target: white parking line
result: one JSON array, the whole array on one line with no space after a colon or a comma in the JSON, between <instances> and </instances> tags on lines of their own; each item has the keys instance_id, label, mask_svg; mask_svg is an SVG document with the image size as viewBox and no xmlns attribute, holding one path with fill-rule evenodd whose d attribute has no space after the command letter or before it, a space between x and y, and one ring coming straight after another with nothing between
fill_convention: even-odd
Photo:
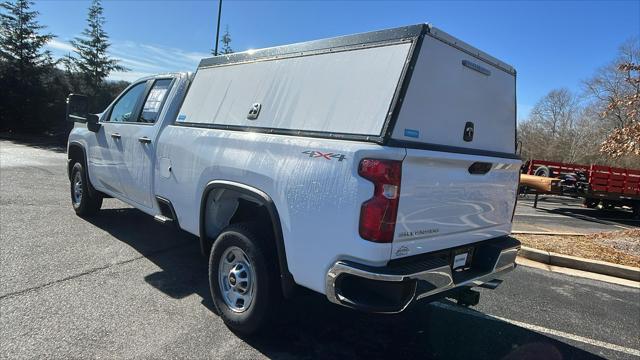
<instances>
[{"instance_id":1,"label":"white parking line","mask_svg":"<svg viewBox=\"0 0 640 360\"><path fill-rule=\"evenodd\" d=\"M538 214L529 214L515 213L515 216L537 217L559 218L565 218L569 216L561 215L556 215Z\"/></svg>"},{"instance_id":2,"label":"white parking line","mask_svg":"<svg viewBox=\"0 0 640 360\"><path fill-rule=\"evenodd\" d=\"M602 224L608 225L624 229L633 229L636 227L631 227L620 225L617 223L613 223L611 222L621 221L625 223L630 222L640 222L640 220L628 219L604 218L597 218L585 215L568 212L567 211L567 215L558 215L536 214L530 214L516 213L515 216L526 217L556 218L572 218L587 221L599 221L601 222L605 221L607 222Z\"/></svg>"},{"instance_id":3,"label":"white parking line","mask_svg":"<svg viewBox=\"0 0 640 360\"><path fill-rule=\"evenodd\" d=\"M640 222L640 220L632 219L625 219L607 218L598 218L602 220L612 221L616 221L631 222Z\"/></svg>"},{"instance_id":4,"label":"white parking line","mask_svg":"<svg viewBox=\"0 0 640 360\"><path fill-rule=\"evenodd\" d=\"M600 219L585 215L573 213L568 211L567 210L566 214L570 214L569 216L575 217L583 220L592 221L596 221L596 222L600 221L602 223L620 228L630 230L628 229L633 229L633 227L629 227L616 224L609 221L603 220L605 219ZM606 221L606 223L604 222L602 221Z\"/></svg>"},{"instance_id":5,"label":"white parking line","mask_svg":"<svg viewBox=\"0 0 640 360\"><path fill-rule=\"evenodd\" d=\"M581 336L539 326L501 317L477 312L461 307L438 302L434 302L432 305L448 310L454 311L476 317L498 321L502 321L520 327L533 331L583 343L615 351L635 356L640 356L640 350L625 347Z\"/></svg>"},{"instance_id":6,"label":"white parking line","mask_svg":"<svg viewBox=\"0 0 640 360\"><path fill-rule=\"evenodd\" d=\"M546 231L528 231L518 230L516 229L511 232L512 234L533 235L542 235L563 236L585 236L590 234L588 233L566 232L553 231L553 230L538 227Z\"/></svg>"}]
</instances>

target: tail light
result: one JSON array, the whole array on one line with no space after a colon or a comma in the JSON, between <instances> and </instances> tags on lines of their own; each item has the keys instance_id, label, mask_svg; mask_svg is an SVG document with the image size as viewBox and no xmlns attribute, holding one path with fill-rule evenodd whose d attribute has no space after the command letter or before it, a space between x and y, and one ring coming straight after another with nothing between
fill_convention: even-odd
<instances>
[{"instance_id":1,"label":"tail light","mask_svg":"<svg viewBox=\"0 0 640 360\"><path fill-rule=\"evenodd\" d=\"M380 243L389 243L393 240L399 201L401 176L402 162L393 160L364 159L360 162L358 171L359 175L366 179L374 183L374 192L373 197L362 204L360 216L359 231L361 237L367 240Z\"/></svg>"}]
</instances>

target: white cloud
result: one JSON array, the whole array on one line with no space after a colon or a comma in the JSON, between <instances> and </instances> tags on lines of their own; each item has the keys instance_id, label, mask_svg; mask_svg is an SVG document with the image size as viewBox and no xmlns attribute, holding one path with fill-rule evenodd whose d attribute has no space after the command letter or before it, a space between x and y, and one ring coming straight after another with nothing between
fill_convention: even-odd
<instances>
[{"instance_id":1,"label":"white cloud","mask_svg":"<svg viewBox=\"0 0 640 360\"><path fill-rule=\"evenodd\" d=\"M139 72L133 71L129 71L127 72L115 72L111 73L108 79L111 80L122 80L130 82L132 82L138 79L156 74L156 73Z\"/></svg>"},{"instance_id":2,"label":"white cloud","mask_svg":"<svg viewBox=\"0 0 640 360\"><path fill-rule=\"evenodd\" d=\"M128 72L113 72L108 79L113 80L121 80L132 81L142 77L160 73L183 71L194 71L201 59L212 56L209 53L187 51L180 49L155 45L138 43L126 40L128 41L113 41L109 52L111 56L119 60L122 65L130 69ZM47 43L48 47L56 57L62 57L74 51L74 47L68 42L53 39Z\"/></svg>"},{"instance_id":3,"label":"white cloud","mask_svg":"<svg viewBox=\"0 0 640 360\"><path fill-rule=\"evenodd\" d=\"M141 46L146 50L154 54L158 60L177 65L190 65L194 64L197 65L201 59L212 56L212 55L207 53L193 52L188 52L180 49L163 47L153 46L155 45L142 44Z\"/></svg>"},{"instance_id":4,"label":"white cloud","mask_svg":"<svg viewBox=\"0 0 640 360\"><path fill-rule=\"evenodd\" d=\"M68 52L72 52L74 51L74 47L69 43L62 41L57 40L54 38L49 41L46 45L49 48L53 50L58 50Z\"/></svg>"},{"instance_id":5,"label":"white cloud","mask_svg":"<svg viewBox=\"0 0 640 360\"><path fill-rule=\"evenodd\" d=\"M198 63L204 58L212 57L213 55L209 53L189 52L185 53L182 55L192 60L193 61L197 61Z\"/></svg>"},{"instance_id":6,"label":"white cloud","mask_svg":"<svg viewBox=\"0 0 640 360\"><path fill-rule=\"evenodd\" d=\"M148 69L157 69L154 71L161 71L165 68L162 66L148 62L120 56L115 54L114 58L120 61L122 65L129 68Z\"/></svg>"}]
</instances>

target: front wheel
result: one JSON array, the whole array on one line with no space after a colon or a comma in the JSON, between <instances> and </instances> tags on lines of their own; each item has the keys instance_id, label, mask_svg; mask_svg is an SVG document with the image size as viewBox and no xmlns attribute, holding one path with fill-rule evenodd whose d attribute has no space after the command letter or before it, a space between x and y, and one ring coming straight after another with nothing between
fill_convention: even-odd
<instances>
[{"instance_id":1,"label":"front wheel","mask_svg":"<svg viewBox=\"0 0 640 360\"><path fill-rule=\"evenodd\" d=\"M255 227L247 224L234 224L225 228L215 241L210 254L209 263L209 275L210 289L215 307L218 313L229 328L241 334L248 335L256 332L267 323L276 312L280 292L277 277L277 267L267 254L270 254L268 240L257 236L265 233L257 231Z\"/></svg>"},{"instance_id":2,"label":"front wheel","mask_svg":"<svg viewBox=\"0 0 640 360\"><path fill-rule=\"evenodd\" d=\"M84 216L95 214L101 207L103 198L93 189L90 190L90 185L86 171L80 162L76 162L72 168L70 189L73 208L77 215Z\"/></svg>"}]
</instances>

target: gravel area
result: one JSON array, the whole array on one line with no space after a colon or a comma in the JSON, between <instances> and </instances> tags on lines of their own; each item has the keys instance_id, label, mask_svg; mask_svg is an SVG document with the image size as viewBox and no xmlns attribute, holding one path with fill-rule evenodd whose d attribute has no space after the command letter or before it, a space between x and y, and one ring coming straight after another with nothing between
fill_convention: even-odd
<instances>
[{"instance_id":1,"label":"gravel area","mask_svg":"<svg viewBox=\"0 0 640 360\"><path fill-rule=\"evenodd\" d=\"M640 267L640 229L599 233L582 236L531 235L527 234L514 235L523 245L542 250L568 255L609 262L629 266Z\"/></svg>"},{"instance_id":2,"label":"gravel area","mask_svg":"<svg viewBox=\"0 0 640 360\"><path fill-rule=\"evenodd\" d=\"M601 244L612 247L617 250L636 256L640 256L640 230L627 230L623 231L610 233L599 233L588 235L589 239Z\"/></svg>"}]
</instances>

